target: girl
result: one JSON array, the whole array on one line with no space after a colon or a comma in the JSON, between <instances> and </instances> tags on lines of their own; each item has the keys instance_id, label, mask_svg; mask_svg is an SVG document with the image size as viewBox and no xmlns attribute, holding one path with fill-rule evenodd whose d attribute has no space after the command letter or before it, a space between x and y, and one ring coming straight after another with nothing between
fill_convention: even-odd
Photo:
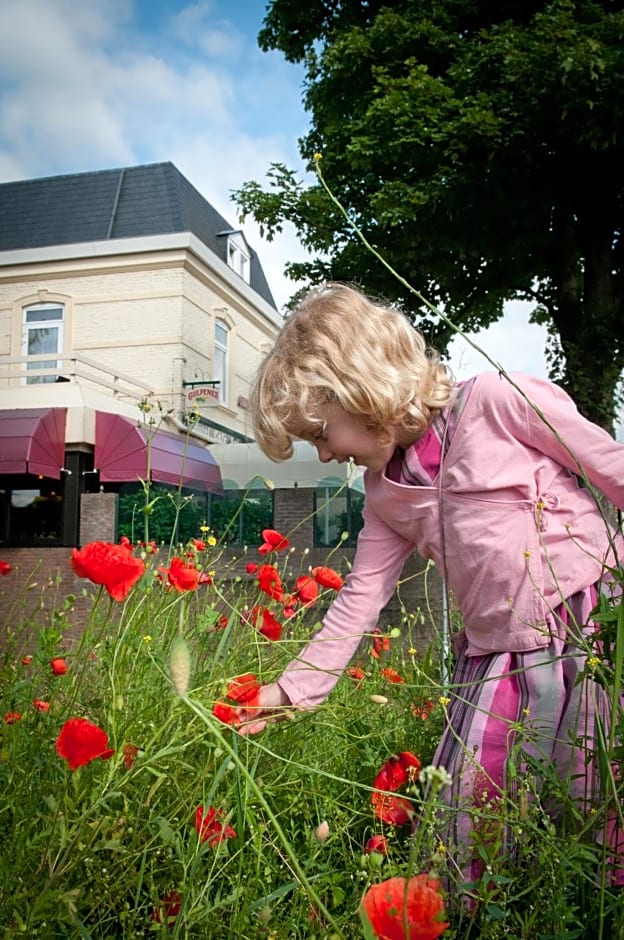
<instances>
[{"instance_id":1,"label":"girl","mask_svg":"<svg viewBox=\"0 0 624 940\"><path fill-rule=\"evenodd\" d=\"M449 771L453 784L446 790L450 813L445 838L468 878L479 874L472 866L470 807L490 805L512 795L515 781L506 777L515 728L525 725L524 754L553 764L586 807L600 798L594 753L594 722L608 723L605 692L593 680L575 681L584 671L593 628L587 624L604 571L616 566L621 536L610 530L588 483L624 510L624 447L580 415L570 398L556 385L527 376L486 373L456 387L447 369L400 312L371 300L352 287L331 283L311 291L286 324L259 371L252 394L255 437L262 450L275 461L292 457L294 438L312 441L322 462L351 460L365 467L365 525L359 537L353 567L319 631L276 682L261 689L259 711L247 712L244 733L255 733L284 714L284 707L314 708L325 700L364 636L375 628L379 613L393 593L405 560L414 550L437 565L462 614L463 630L453 639L456 663L446 727L433 762Z\"/></svg>"}]
</instances>

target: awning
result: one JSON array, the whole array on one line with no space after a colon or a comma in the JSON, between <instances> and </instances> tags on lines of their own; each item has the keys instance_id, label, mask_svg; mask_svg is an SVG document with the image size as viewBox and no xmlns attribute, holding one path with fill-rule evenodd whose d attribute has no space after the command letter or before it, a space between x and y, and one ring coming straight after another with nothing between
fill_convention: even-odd
<instances>
[{"instance_id":1,"label":"awning","mask_svg":"<svg viewBox=\"0 0 624 940\"><path fill-rule=\"evenodd\" d=\"M312 444L302 441L297 441L293 443L294 452L293 457L286 461L274 462L264 455L257 444L213 444L212 450L221 467L225 489L236 487L243 489L263 486L266 479L273 488L316 487L329 484L329 477L332 483L339 485L346 483L350 488L363 492L363 468L346 463L340 464L333 462L327 465L320 462L316 448Z\"/></svg>"},{"instance_id":2,"label":"awning","mask_svg":"<svg viewBox=\"0 0 624 940\"><path fill-rule=\"evenodd\" d=\"M102 482L132 482L141 479L164 483L212 492L222 492L221 473L218 464L208 449L189 438L161 430L140 427L130 419L121 415L97 411L96 418L94 464Z\"/></svg>"},{"instance_id":3,"label":"awning","mask_svg":"<svg viewBox=\"0 0 624 940\"><path fill-rule=\"evenodd\" d=\"M64 465L65 440L67 408L31 408L29 409L12 409L0 411L0 474L13 474L28 473L59 479Z\"/></svg>"}]
</instances>

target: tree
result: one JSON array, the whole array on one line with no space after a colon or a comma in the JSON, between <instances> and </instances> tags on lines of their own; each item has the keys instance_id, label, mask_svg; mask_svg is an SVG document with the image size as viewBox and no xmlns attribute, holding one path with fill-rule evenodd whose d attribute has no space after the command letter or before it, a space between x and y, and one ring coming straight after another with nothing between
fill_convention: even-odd
<instances>
[{"instance_id":1,"label":"tree","mask_svg":"<svg viewBox=\"0 0 624 940\"><path fill-rule=\"evenodd\" d=\"M304 104L311 117L311 130L300 142L300 153L311 170L320 152L323 176L335 197L384 259L463 330L474 331L501 318L505 301L518 298L534 301L532 321L547 324L550 374L568 390L588 417L611 429L619 379L624 365L623 255L624 157L624 14L617 0L347 0L271 0L258 41L264 50L280 49L288 60L306 63ZM288 221L294 223L303 244L316 256L308 263L289 265L289 276L312 283L328 278L353 281L398 303L433 344L444 350L451 330L425 308L367 251L318 181L308 186L289 168L276 163L268 170L268 185L248 181L235 195L241 214L254 216L269 239Z\"/></svg>"}]
</instances>

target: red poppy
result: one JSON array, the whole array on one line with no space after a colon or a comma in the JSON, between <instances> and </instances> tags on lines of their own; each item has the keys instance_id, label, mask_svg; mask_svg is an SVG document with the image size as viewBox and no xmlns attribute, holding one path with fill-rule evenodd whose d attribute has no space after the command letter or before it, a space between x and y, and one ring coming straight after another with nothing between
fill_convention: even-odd
<instances>
[{"instance_id":1,"label":"red poppy","mask_svg":"<svg viewBox=\"0 0 624 940\"><path fill-rule=\"evenodd\" d=\"M283 626L268 609L260 605L256 605L252 609L246 616L245 619L252 623L261 634L271 641L279 641L282 633Z\"/></svg>"},{"instance_id":2,"label":"red poppy","mask_svg":"<svg viewBox=\"0 0 624 940\"><path fill-rule=\"evenodd\" d=\"M191 543L194 547L197 552L201 552L206 550L207 546L205 542L199 539L191 538Z\"/></svg>"},{"instance_id":3,"label":"red poppy","mask_svg":"<svg viewBox=\"0 0 624 940\"><path fill-rule=\"evenodd\" d=\"M373 786L378 789L394 792L407 783L413 783L418 779L421 763L419 759L410 752L405 751L392 756L382 767L374 779Z\"/></svg>"},{"instance_id":4,"label":"red poppy","mask_svg":"<svg viewBox=\"0 0 624 940\"><path fill-rule=\"evenodd\" d=\"M318 584L323 587L336 590L340 590L344 583L343 578L335 571L331 568L324 566L319 566L312 569L312 574Z\"/></svg>"},{"instance_id":5,"label":"red poppy","mask_svg":"<svg viewBox=\"0 0 624 940\"><path fill-rule=\"evenodd\" d=\"M50 708L50 703L36 698L33 702L33 707L37 710L43 713L47 712Z\"/></svg>"},{"instance_id":6,"label":"red poppy","mask_svg":"<svg viewBox=\"0 0 624 940\"><path fill-rule=\"evenodd\" d=\"M248 562L246 565L246 570L248 574L255 574L258 570L259 567L257 563L252 562Z\"/></svg>"},{"instance_id":7,"label":"red poppy","mask_svg":"<svg viewBox=\"0 0 624 940\"><path fill-rule=\"evenodd\" d=\"M250 706L254 706L258 704L258 693L261 687L259 682L253 674L248 673L237 677L227 686L226 695L230 700Z\"/></svg>"},{"instance_id":8,"label":"red poppy","mask_svg":"<svg viewBox=\"0 0 624 940\"><path fill-rule=\"evenodd\" d=\"M115 751L108 747L108 736L103 730L86 719L81 717L68 719L64 724L56 740L56 751L60 757L67 760L72 771L87 764L96 758L109 759Z\"/></svg>"},{"instance_id":9,"label":"red poppy","mask_svg":"<svg viewBox=\"0 0 624 940\"><path fill-rule=\"evenodd\" d=\"M8 724L14 724L20 721L22 717L21 713L13 712L7 712L4 716L4 721Z\"/></svg>"},{"instance_id":10,"label":"red poppy","mask_svg":"<svg viewBox=\"0 0 624 940\"><path fill-rule=\"evenodd\" d=\"M130 770L139 752L139 748L135 745L130 743L125 743L123 749L123 758L126 769Z\"/></svg>"},{"instance_id":11,"label":"red poppy","mask_svg":"<svg viewBox=\"0 0 624 940\"><path fill-rule=\"evenodd\" d=\"M182 558L176 557L171 560L169 567L159 567L159 571L167 575L167 581L169 585L180 592L197 590L199 582L199 573L193 565L187 565Z\"/></svg>"},{"instance_id":12,"label":"red poppy","mask_svg":"<svg viewBox=\"0 0 624 940\"><path fill-rule=\"evenodd\" d=\"M258 549L259 554L267 554L272 551L282 551L289 547L290 543L289 539L277 531L270 529L264 529L262 533L263 542Z\"/></svg>"},{"instance_id":13,"label":"red poppy","mask_svg":"<svg viewBox=\"0 0 624 940\"><path fill-rule=\"evenodd\" d=\"M86 578L97 584L103 585L113 600L122 601L145 571L145 565L143 561L132 554L131 550L118 545L102 541L96 541L86 545L80 550L72 549L71 558L71 567L78 577Z\"/></svg>"},{"instance_id":14,"label":"red poppy","mask_svg":"<svg viewBox=\"0 0 624 940\"><path fill-rule=\"evenodd\" d=\"M397 671L390 667L386 667L381 670L381 674L385 680L391 683L400 684L404 682L404 680Z\"/></svg>"},{"instance_id":15,"label":"red poppy","mask_svg":"<svg viewBox=\"0 0 624 940\"><path fill-rule=\"evenodd\" d=\"M240 723L240 719L236 708L229 704L224 702L216 702L212 710L214 717L225 724L232 725L236 725Z\"/></svg>"},{"instance_id":16,"label":"red poppy","mask_svg":"<svg viewBox=\"0 0 624 940\"><path fill-rule=\"evenodd\" d=\"M396 796L392 794L406 784L415 782L418 778L421 764L418 758L410 752L405 751L391 757L383 766L375 778L373 784L374 790L371 796L371 802L375 815L384 822L396 826L404 825L411 820L414 814L414 809L412 803L404 797ZM391 791L384 793L379 791Z\"/></svg>"},{"instance_id":17,"label":"red poppy","mask_svg":"<svg viewBox=\"0 0 624 940\"><path fill-rule=\"evenodd\" d=\"M210 847L214 847L227 839L233 838L237 835L235 831L229 824L225 824L221 821L223 814L223 810L216 810L211 806L205 814L203 804L196 809L195 820L195 827L202 843L207 842Z\"/></svg>"},{"instance_id":18,"label":"red poppy","mask_svg":"<svg viewBox=\"0 0 624 940\"><path fill-rule=\"evenodd\" d=\"M364 679L366 675L363 669L359 667L355 666L354 667L350 667L345 670L345 674L350 678L356 682L359 686Z\"/></svg>"},{"instance_id":19,"label":"red poppy","mask_svg":"<svg viewBox=\"0 0 624 940\"><path fill-rule=\"evenodd\" d=\"M413 702L410 706L410 710L413 717L423 719L421 720L426 720L429 716L434 707L434 702L431 700L427 700L420 704Z\"/></svg>"},{"instance_id":20,"label":"red poppy","mask_svg":"<svg viewBox=\"0 0 624 940\"><path fill-rule=\"evenodd\" d=\"M64 658L60 657L56 657L51 660L50 663L51 668L54 675L58 676L66 674L68 670L67 664Z\"/></svg>"},{"instance_id":21,"label":"red poppy","mask_svg":"<svg viewBox=\"0 0 624 940\"><path fill-rule=\"evenodd\" d=\"M22 658L21 663L24 666L30 665L32 663L33 657L32 655L27 655Z\"/></svg>"},{"instance_id":22,"label":"red poppy","mask_svg":"<svg viewBox=\"0 0 624 940\"><path fill-rule=\"evenodd\" d=\"M382 652L386 652L390 650L390 638L387 636L382 636L380 630L376 629L373 631L374 635L371 651L371 656L376 659L379 659Z\"/></svg>"},{"instance_id":23,"label":"red poppy","mask_svg":"<svg viewBox=\"0 0 624 940\"><path fill-rule=\"evenodd\" d=\"M295 585L295 592L297 600L305 607L312 607L318 598L319 592L319 588L315 579L310 576L305 575L297 578Z\"/></svg>"},{"instance_id":24,"label":"red poppy","mask_svg":"<svg viewBox=\"0 0 624 940\"><path fill-rule=\"evenodd\" d=\"M4 561L0 561L0 575L8 575L12 570L12 566L8 563Z\"/></svg>"},{"instance_id":25,"label":"red poppy","mask_svg":"<svg viewBox=\"0 0 624 940\"><path fill-rule=\"evenodd\" d=\"M444 915L444 902L440 892L441 887L440 882L425 873L408 879L395 877L371 886L366 893L362 901L362 908L377 938L381 940L436 940L450 924L441 920Z\"/></svg>"},{"instance_id":26,"label":"red poppy","mask_svg":"<svg viewBox=\"0 0 624 940\"><path fill-rule=\"evenodd\" d=\"M170 927L174 923L180 911L182 905L183 897L177 890L172 890L160 900L157 908L155 908L152 914L152 921L158 923L167 923Z\"/></svg>"},{"instance_id":27,"label":"red poppy","mask_svg":"<svg viewBox=\"0 0 624 940\"><path fill-rule=\"evenodd\" d=\"M123 535L120 538L119 542L119 546L131 552L133 551L133 547L130 540L127 536Z\"/></svg>"},{"instance_id":28,"label":"red poppy","mask_svg":"<svg viewBox=\"0 0 624 940\"><path fill-rule=\"evenodd\" d=\"M405 825L411 821L414 815L414 808L412 803L406 798L392 794L387 794L376 791L371 794L371 803L375 816L383 822L396 827Z\"/></svg>"},{"instance_id":29,"label":"red poppy","mask_svg":"<svg viewBox=\"0 0 624 940\"><path fill-rule=\"evenodd\" d=\"M387 838L383 835L377 834L368 839L364 847L364 853L369 854L376 852L384 856L387 854L388 846Z\"/></svg>"},{"instance_id":30,"label":"red poppy","mask_svg":"<svg viewBox=\"0 0 624 940\"><path fill-rule=\"evenodd\" d=\"M257 573L258 585L262 591L272 598L281 602L284 598L281 579L279 574L273 565L265 564L260 566Z\"/></svg>"}]
</instances>

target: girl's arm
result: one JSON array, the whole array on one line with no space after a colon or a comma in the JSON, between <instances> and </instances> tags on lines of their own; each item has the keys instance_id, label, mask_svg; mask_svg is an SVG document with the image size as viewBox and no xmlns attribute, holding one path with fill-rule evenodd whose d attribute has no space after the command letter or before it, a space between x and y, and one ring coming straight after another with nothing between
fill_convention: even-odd
<instances>
[{"instance_id":1,"label":"girl's arm","mask_svg":"<svg viewBox=\"0 0 624 940\"><path fill-rule=\"evenodd\" d=\"M325 617L322 628L295 659L287 667L277 683L293 705L303 708L313 708L325 700L355 652L365 634L370 634L376 626L380 612L392 596L405 562L414 549L414 544L392 531L372 509L364 508L365 525L359 536L352 570Z\"/></svg>"},{"instance_id":2,"label":"girl's arm","mask_svg":"<svg viewBox=\"0 0 624 940\"><path fill-rule=\"evenodd\" d=\"M259 705L251 709L241 709L240 716L245 723L238 729L244 734L253 734L263 730L267 723L288 716L288 705L307 710L320 705L327 697L355 652L365 634L371 633L376 626L379 614L392 595L405 562L415 546L391 530L372 509L364 508L365 525L359 536L352 569L324 619L322 628L285 670L277 683L263 686L259 694Z\"/></svg>"}]
</instances>

